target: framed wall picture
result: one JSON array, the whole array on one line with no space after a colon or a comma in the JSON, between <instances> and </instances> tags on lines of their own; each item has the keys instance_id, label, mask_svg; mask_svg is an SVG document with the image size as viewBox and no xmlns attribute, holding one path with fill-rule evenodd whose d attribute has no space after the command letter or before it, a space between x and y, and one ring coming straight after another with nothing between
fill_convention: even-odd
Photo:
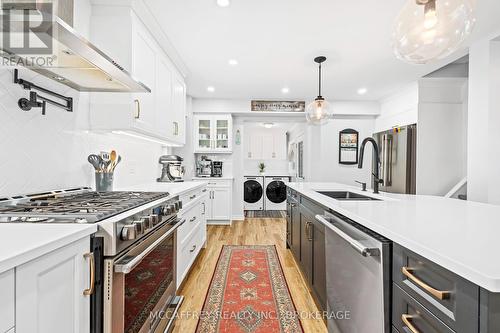
<instances>
[{"instance_id":1,"label":"framed wall picture","mask_svg":"<svg viewBox=\"0 0 500 333\"><path fill-rule=\"evenodd\" d=\"M358 164L358 152L359 134L357 130L351 129L345 129L339 132L339 164L349 165L353 165Z\"/></svg>"}]
</instances>

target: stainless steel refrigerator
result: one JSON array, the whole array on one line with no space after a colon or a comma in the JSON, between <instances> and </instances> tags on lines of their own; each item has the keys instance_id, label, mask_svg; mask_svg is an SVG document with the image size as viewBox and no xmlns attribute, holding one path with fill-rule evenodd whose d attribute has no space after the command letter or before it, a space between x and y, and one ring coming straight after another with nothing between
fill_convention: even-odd
<instances>
[{"instance_id":1,"label":"stainless steel refrigerator","mask_svg":"<svg viewBox=\"0 0 500 333\"><path fill-rule=\"evenodd\" d=\"M380 175L384 182L380 189L382 191L394 193L411 194L416 194L416 155L417 133L417 125L413 124L374 134L374 138L378 143L381 164Z\"/></svg>"}]
</instances>

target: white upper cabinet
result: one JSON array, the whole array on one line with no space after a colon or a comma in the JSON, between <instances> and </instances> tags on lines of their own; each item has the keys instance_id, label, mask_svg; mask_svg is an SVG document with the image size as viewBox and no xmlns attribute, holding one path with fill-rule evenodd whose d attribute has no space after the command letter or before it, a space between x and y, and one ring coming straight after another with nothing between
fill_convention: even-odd
<instances>
[{"instance_id":1,"label":"white upper cabinet","mask_svg":"<svg viewBox=\"0 0 500 333\"><path fill-rule=\"evenodd\" d=\"M96 5L92 7L91 28L91 41L106 52L136 78L151 89L151 93L91 93L90 122L91 130L102 131L116 131L129 132L162 140L167 143L185 145L186 89L184 78L159 45L151 33L131 8L125 6L103 5Z\"/></svg>"},{"instance_id":2,"label":"white upper cabinet","mask_svg":"<svg viewBox=\"0 0 500 333\"><path fill-rule=\"evenodd\" d=\"M287 158L286 149L286 134L283 130L275 129L270 129L250 128L245 133L244 147L245 151L244 157L248 159L265 160L284 160Z\"/></svg>"},{"instance_id":3,"label":"white upper cabinet","mask_svg":"<svg viewBox=\"0 0 500 333\"><path fill-rule=\"evenodd\" d=\"M195 123L194 130L194 153L232 153L232 119L231 115L216 115L204 114L202 115L196 115L194 118Z\"/></svg>"}]
</instances>

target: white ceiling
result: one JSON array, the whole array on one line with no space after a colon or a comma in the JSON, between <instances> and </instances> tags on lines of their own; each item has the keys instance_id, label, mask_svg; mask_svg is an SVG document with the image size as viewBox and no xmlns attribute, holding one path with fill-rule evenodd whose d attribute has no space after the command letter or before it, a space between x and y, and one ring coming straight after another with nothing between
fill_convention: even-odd
<instances>
[{"instance_id":1,"label":"white ceiling","mask_svg":"<svg viewBox=\"0 0 500 333\"><path fill-rule=\"evenodd\" d=\"M324 67L324 96L331 100L379 100L395 90L444 65L447 61L421 66L404 64L393 56L390 37L393 21L404 4L404 0L233 0L229 8L219 8L214 0L144 0L189 69L188 82L188 93L195 97L204 97L242 99L313 99L317 94L317 68L312 59L319 54L329 57ZM479 0L477 11L477 24L473 35L467 43L500 30L500 0ZM359 96L356 90L364 86L369 90L365 96ZM228 65L228 59L237 59L240 65L234 66ZM286 96L280 92L284 86L291 90ZM464 54L463 50L447 60L453 60ZM207 93L207 86L215 86L215 92Z\"/></svg>"}]
</instances>

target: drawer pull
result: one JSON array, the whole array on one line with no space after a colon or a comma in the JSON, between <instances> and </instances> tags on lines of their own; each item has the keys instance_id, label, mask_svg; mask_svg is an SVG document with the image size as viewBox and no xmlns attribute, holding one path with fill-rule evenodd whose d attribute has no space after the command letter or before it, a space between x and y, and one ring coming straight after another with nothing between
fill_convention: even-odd
<instances>
[{"instance_id":1,"label":"drawer pull","mask_svg":"<svg viewBox=\"0 0 500 333\"><path fill-rule=\"evenodd\" d=\"M402 321L407 328L413 333L420 333L415 327L412 323L411 320L415 318L415 316L412 316L407 314L403 314L401 317Z\"/></svg>"},{"instance_id":2,"label":"drawer pull","mask_svg":"<svg viewBox=\"0 0 500 333\"><path fill-rule=\"evenodd\" d=\"M194 222L196 220L196 216L195 216L189 220L191 221L189 222Z\"/></svg>"},{"instance_id":3,"label":"drawer pull","mask_svg":"<svg viewBox=\"0 0 500 333\"><path fill-rule=\"evenodd\" d=\"M203 193L207 192L207 189L203 189L202 191Z\"/></svg>"},{"instance_id":4,"label":"drawer pull","mask_svg":"<svg viewBox=\"0 0 500 333\"><path fill-rule=\"evenodd\" d=\"M402 271L403 275L404 275L413 282L426 291L436 298L440 300L448 299L450 295L450 291L441 291L433 288L412 274L413 273L413 269L408 267L402 267Z\"/></svg>"},{"instance_id":5,"label":"drawer pull","mask_svg":"<svg viewBox=\"0 0 500 333\"><path fill-rule=\"evenodd\" d=\"M196 198L196 195L193 195L188 198L191 200L192 200Z\"/></svg>"},{"instance_id":6,"label":"drawer pull","mask_svg":"<svg viewBox=\"0 0 500 333\"><path fill-rule=\"evenodd\" d=\"M90 284L89 288L84 290L83 293L84 296L90 296L94 293L95 283L95 260L94 253L89 253L84 254L84 259L89 259L90 275Z\"/></svg>"},{"instance_id":7,"label":"drawer pull","mask_svg":"<svg viewBox=\"0 0 500 333\"><path fill-rule=\"evenodd\" d=\"M193 245L193 247L190 251L190 253L194 252L196 248L196 245Z\"/></svg>"}]
</instances>

